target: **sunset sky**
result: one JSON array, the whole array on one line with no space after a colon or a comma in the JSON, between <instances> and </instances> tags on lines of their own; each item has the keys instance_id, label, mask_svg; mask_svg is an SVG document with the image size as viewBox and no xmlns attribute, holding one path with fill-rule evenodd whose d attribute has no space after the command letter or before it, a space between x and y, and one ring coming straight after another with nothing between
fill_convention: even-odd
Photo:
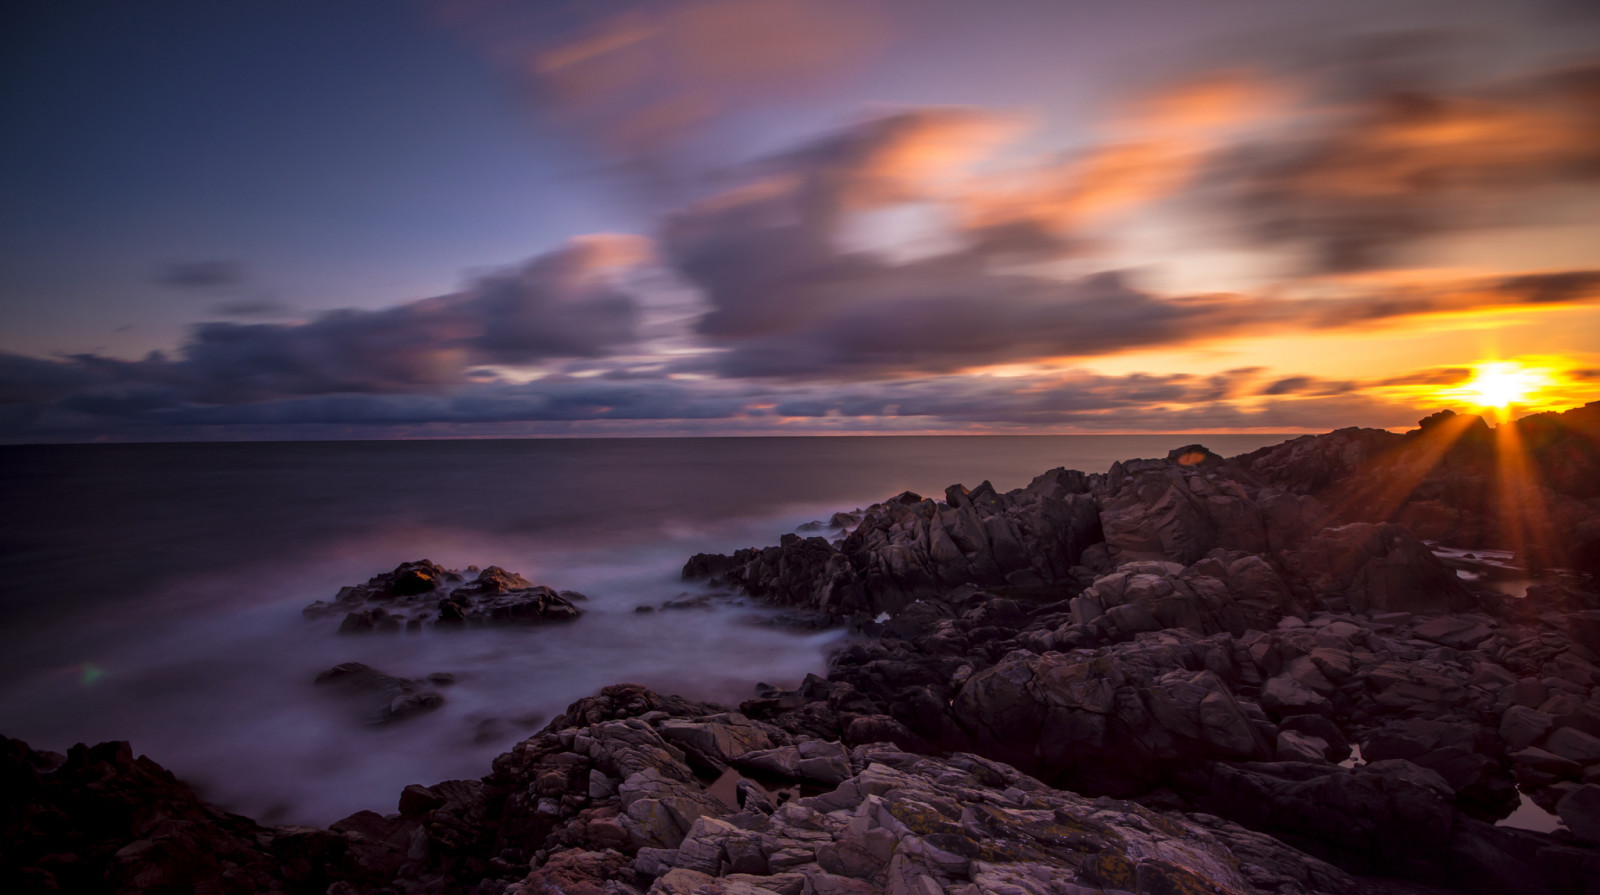
<instances>
[{"instance_id":1,"label":"sunset sky","mask_svg":"<svg viewBox=\"0 0 1600 895\"><path fill-rule=\"evenodd\" d=\"M984 0L385 1L82 2L11 4L0 33L0 441L586 435L1213 431L1407 427L1431 411L1516 401L1512 414L1600 401L1600 5L1588 0Z\"/></svg>"}]
</instances>

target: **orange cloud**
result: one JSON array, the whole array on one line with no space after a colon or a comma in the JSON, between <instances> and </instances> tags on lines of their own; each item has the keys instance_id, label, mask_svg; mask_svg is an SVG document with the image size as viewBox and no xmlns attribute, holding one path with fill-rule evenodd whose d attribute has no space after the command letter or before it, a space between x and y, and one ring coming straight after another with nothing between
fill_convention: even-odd
<instances>
[{"instance_id":1,"label":"orange cloud","mask_svg":"<svg viewBox=\"0 0 1600 895\"><path fill-rule=\"evenodd\" d=\"M439 6L441 18L479 44L568 124L614 153L630 157L660 151L721 115L786 94L801 93L845 73L883 40L886 32L878 18L861 5L827 0L680 0L676 2L638 3L628 10L572 28L564 15L507 0L450 0Z\"/></svg>"},{"instance_id":2,"label":"orange cloud","mask_svg":"<svg viewBox=\"0 0 1600 895\"><path fill-rule=\"evenodd\" d=\"M1554 187L1594 189L1600 177L1600 61L1484 86L1441 89L1426 83L1384 82L1297 111L1299 124L1290 131L1234 146L1214 159L1207 174L1205 196L1243 224L1244 230L1259 246L1304 249L1317 269L1339 271L1374 269L1390 264L1419 240L1452 231L1538 218L1565 195L1536 192Z\"/></svg>"},{"instance_id":3,"label":"orange cloud","mask_svg":"<svg viewBox=\"0 0 1600 895\"><path fill-rule=\"evenodd\" d=\"M1063 236L1076 235L1100 220L1177 194L1191 183L1209 154L1222 145L1228 129L1263 119L1280 110L1286 95L1254 75L1235 71L1200 76L1134 99L1108 118L1105 141L1074 154L1004 174L975 188L964 200L963 217L966 226L979 229L1002 227L1025 221Z\"/></svg>"}]
</instances>

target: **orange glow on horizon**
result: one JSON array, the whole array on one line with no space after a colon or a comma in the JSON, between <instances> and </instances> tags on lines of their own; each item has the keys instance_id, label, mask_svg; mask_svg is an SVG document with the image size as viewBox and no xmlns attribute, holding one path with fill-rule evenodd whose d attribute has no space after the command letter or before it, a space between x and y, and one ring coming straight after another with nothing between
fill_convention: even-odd
<instances>
[{"instance_id":1,"label":"orange glow on horizon","mask_svg":"<svg viewBox=\"0 0 1600 895\"><path fill-rule=\"evenodd\" d=\"M1558 384L1556 371L1546 367L1528 365L1517 361L1486 361L1473 364L1473 377L1462 384L1439 391L1444 399L1464 402L1478 410L1491 412L1501 421L1511 419L1515 410L1535 411L1544 409L1549 390Z\"/></svg>"}]
</instances>

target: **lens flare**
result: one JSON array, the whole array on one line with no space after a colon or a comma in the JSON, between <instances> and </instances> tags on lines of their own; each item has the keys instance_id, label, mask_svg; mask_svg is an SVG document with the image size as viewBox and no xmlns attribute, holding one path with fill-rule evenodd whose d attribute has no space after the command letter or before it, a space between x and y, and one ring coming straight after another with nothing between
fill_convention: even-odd
<instances>
[{"instance_id":1,"label":"lens flare","mask_svg":"<svg viewBox=\"0 0 1600 895\"><path fill-rule=\"evenodd\" d=\"M1473 377L1460 385L1446 391L1442 396L1470 404L1479 410L1493 410L1503 417L1510 408L1518 407L1526 408L1536 403L1540 393L1555 383L1548 371L1523 365L1513 361L1490 361L1475 364Z\"/></svg>"}]
</instances>

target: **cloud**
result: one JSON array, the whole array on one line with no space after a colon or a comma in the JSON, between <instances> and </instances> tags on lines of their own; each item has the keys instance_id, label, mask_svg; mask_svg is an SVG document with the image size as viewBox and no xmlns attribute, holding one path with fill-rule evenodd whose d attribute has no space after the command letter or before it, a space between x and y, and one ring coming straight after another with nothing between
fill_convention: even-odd
<instances>
[{"instance_id":1,"label":"cloud","mask_svg":"<svg viewBox=\"0 0 1600 895\"><path fill-rule=\"evenodd\" d=\"M221 303L214 306L214 311L219 314L231 317L282 317L290 314L291 310L288 306L276 300L266 297Z\"/></svg>"},{"instance_id":2,"label":"cloud","mask_svg":"<svg viewBox=\"0 0 1600 895\"><path fill-rule=\"evenodd\" d=\"M710 310L697 323L697 332L721 351L712 362L722 377L854 379L947 373L998 364L1093 356L1281 331L1371 326L1412 318L1493 308L1584 304L1600 300L1600 272L1580 270L1424 281L1325 279L1299 297L1269 298L1226 293L1166 297L1140 289L1116 271L1065 280L1007 266L992 220L952 232L952 248L937 254L899 262L848 247L843 239L851 213L909 202L948 202L961 209L969 194L940 187L989 147L1006 122L970 109L911 109L849 128L752 167L751 181L687 208L667 220L661 232L663 255L687 281L704 291ZM1042 249L1055 237L1024 228L1007 234L1010 244L1033 238Z\"/></svg>"},{"instance_id":3,"label":"cloud","mask_svg":"<svg viewBox=\"0 0 1600 895\"><path fill-rule=\"evenodd\" d=\"M1386 378L1375 384L1384 387L1409 386L1445 386L1458 385L1473 378L1475 372L1469 367L1443 367L1435 369L1411 372L1403 375Z\"/></svg>"},{"instance_id":4,"label":"cloud","mask_svg":"<svg viewBox=\"0 0 1600 895\"><path fill-rule=\"evenodd\" d=\"M295 433L404 435L426 431L533 432L631 431L666 424L673 431L832 431L842 423L859 430L1071 428L1172 430L1207 426L1288 427L1325 426L1332 417L1316 418L1299 406L1306 398L1252 405L1237 402L1261 371L1252 368L1210 376L1140 374L1107 376L1078 371L1034 377L950 376L844 385L818 383L781 386L724 381L553 376L526 383L468 383L440 393L306 395L245 404L204 404L182 387L164 386L150 379L116 388L80 388L97 381L94 358L28 364L36 381L42 373L70 374L74 381L49 383L29 396L44 402L0 407L0 431L7 440L57 440L100 436L159 437L159 433L185 433L191 437L243 432L294 438ZM1347 396L1338 403L1348 421L1367 423L1397 415L1397 426L1415 418L1414 409L1384 410L1381 398ZM0 355L0 369L13 376L12 358Z\"/></svg>"},{"instance_id":5,"label":"cloud","mask_svg":"<svg viewBox=\"0 0 1600 895\"><path fill-rule=\"evenodd\" d=\"M1436 66L1437 42L1390 42L1381 52L1366 43L1313 69L1288 72L1284 77L1301 81L1307 96L1289 127L1229 147L1213 156L1193 196L1254 245L1300 252L1310 270L1351 271L1395 265L1420 241L1451 232L1535 220L1570 198L1555 191L1600 186L1600 59L1476 85L1459 83Z\"/></svg>"},{"instance_id":6,"label":"cloud","mask_svg":"<svg viewBox=\"0 0 1600 895\"><path fill-rule=\"evenodd\" d=\"M1303 391L1312 386L1314 379L1304 376L1295 376L1278 380L1261 389L1260 394L1270 396L1292 394Z\"/></svg>"},{"instance_id":7,"label":"cloud","mask_svg":"<svg viewBox=\"0 0 1600 895\"><path fill-rule=\"evenodd\" d=\"M0 394L16 393L18 401L40 400L64 390L77 390L71 400L95 413L121 404L142 408L159 404L245 404L298 396L344 393L399 393L442 389L468 381L470 369L486 365L532 365L553 359L604 356L633 345L639 310L620 277L649 256L648 244L634 237L604 235L578 238L519 267L480 277L460 292L377 310L344 309L326 312L304 323L209 322L198 325L173 359L156 353L138 362L81 354L62 362L9 357L0 366Z\"/></svg>"},{"instance_id":8,"label":"cloud","mask_svg":"<svg viewBox=\"0 0 1600 895\"><path fill-rule=\"evenodd\" d=\"M719 122L744 110L769 108L787 97L801 97L849 72L886 38L884 22L864 4L831 0L669 0L607 4L602 13L501 0L443 0L434 4L440 19L481 48L552 118L614 159L647 167L694 142Z\"/></svg>"},{"instance_id":9,"label":"cloud","mask_svg":"<svg viewBox=\"0 0 1600 895\"><path fill-rule=\"evenodd\" d=\"M206 260L168 263L160 267L154 280L162 285L181 290L210 290L239 285L247 280L247 273L244 265L236 261L220 260Z\"/></svg>"},{"instance_id":10,"label":"cloud","mask_svg":"<svg viewBox=\"0 0 1600 895\"><path fill-rule=\"evenodd\" d=\"M1322 430L1347 425L1405 427L1440 402L1433 395L1460 372L1448 367L1363 382L1335 381L1248 366L1209 375L1139 373L1110 376L1076 368L1021 376L950 375L845 383L680 379L666 372L576 376L550 375L530 382L468 381L434 392L314 394L245 403L203 403L184 383L159 381L177 366L157 355L137 382L107 360L90 356L48 361L0 355L0 395L29 402L0 405L0 437L7 441L182 437L399 437L408 435L758 433L860 431L1170 431L1247 428L1273 431ZM1586 370L1571 370L1563 378L1579 384Z\"/></svg>"}]
</instances>

